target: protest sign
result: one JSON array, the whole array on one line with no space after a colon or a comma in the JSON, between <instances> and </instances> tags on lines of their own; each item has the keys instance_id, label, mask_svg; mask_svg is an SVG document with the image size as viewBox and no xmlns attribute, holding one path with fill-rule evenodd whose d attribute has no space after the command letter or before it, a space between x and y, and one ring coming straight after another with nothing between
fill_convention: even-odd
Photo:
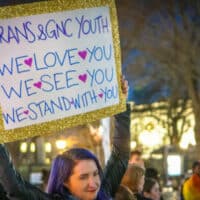
<instances>
[{"instance_id":1,"label":"protest sign","mask_svg":"<svg viewBox=\"0 0 200 200\"><path fill-rule=\"evenodd\" d=\"M6 142L29 137L48 134L53 131L62 129L96 120L106 116L111 115L124 110L123 96L120 89L120 71L121 64L118 29L116 10L114 2L109 0L105 1L91 0L86 1L70 0L55 0L53 1L46 1L3 7L0 8L0 50L1 54L0 65L0 104L1 108L0 127L1 131L0 142Z\"/></svg>"}]
</instances>

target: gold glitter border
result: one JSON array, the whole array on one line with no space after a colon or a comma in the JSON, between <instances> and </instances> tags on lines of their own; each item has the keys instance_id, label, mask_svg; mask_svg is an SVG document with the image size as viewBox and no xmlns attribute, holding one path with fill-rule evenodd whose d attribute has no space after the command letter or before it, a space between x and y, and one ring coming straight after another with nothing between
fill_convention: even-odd
<instances>
[{"instance_id":1,"label":"gold glitter border","mask_svg":"<svg viewBox=\"0 0 200 200\"><path fill-rule=\"evenodd\" d=\"M121 56L119 35L118 26L117 15L116 8L114 0L51 0L47 1L23 4L12 6L0 7L0 18L3 19L40 14L60 11L69 10L88 8L104 6L108 6L110 10L110 14L112 27L113 43L115 54L116 68L118 84L120 86L121 66ZM125 98L122 93L121 88L119 88L119 99L120 103L112 106L86 113L74 116L43 123L15 129L9 130L4 130L3 119L4 118L0 117L0 143L4 143L36 136L42 136L51 134L69 127L75 126L87 123L109 116L116 114L125 110Z\"/></svg>"}]
</instances>

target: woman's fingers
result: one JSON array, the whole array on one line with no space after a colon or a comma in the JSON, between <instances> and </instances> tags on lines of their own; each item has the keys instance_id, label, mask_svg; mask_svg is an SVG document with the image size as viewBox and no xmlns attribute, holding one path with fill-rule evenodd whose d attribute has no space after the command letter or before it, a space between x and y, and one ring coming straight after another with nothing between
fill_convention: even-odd
<instances>
[{"instance_id":1,"label":"woman's fingers","mask_svg":"<svg viewBox=\"0 0 200 200\"><path fill-rule=\"evenodd\" d=\"M128 91L128 87L129 89L128 83L127 79L126 81L124 74L122 77L121 75L121 81L122 85L121 83L122 87L122 91L124 95L125 94L127 97Z\"/></svg>"}]
</instances>

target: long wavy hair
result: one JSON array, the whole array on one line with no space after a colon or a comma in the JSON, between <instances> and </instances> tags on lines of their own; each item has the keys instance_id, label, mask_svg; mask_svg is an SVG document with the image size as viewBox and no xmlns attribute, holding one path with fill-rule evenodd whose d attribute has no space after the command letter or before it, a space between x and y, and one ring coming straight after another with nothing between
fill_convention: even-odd
<instances>
[{"instance_id":1,"label":"long wavy hair","mask_svg":"<svg viewBox=\"0 0 200 200\"><path fill-rule=\"evenodd\" d=\"M130 164L127 169L122 179L122 182L121 183L129 188L133 193L137 193L139 192L138 189L139 184L142 177L143 175L144 177L145 171L142 167L141 167L135 164Z\"/></svg>"},{"instance_id":2,"label":"long wavy hair","mask_svg":"<svg viewBox=\"0 0 200 200\"><path fill-rule=\"evenodd\" d=\"M95 155L86 149L80 148L73 148L69 150L64 152L63 154L57 156L53 161L49 177L47 188L47 192L51 194L55 194L54 193L58 194L62 194L63 187L63 183L69 180L70 175L71 176L73 169L77 162L77 161L84 160L92 160L95 162L99 172L100 177L102 180L102 175L103 175L101 166L100 165L98 160Z\"/></svg>"}]
</instances>

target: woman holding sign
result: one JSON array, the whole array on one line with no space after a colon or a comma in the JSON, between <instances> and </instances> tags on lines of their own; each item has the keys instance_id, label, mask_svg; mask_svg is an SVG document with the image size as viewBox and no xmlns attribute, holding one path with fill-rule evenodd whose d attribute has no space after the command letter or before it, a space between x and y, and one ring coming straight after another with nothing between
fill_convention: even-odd
<instances>
[{"instance_id":1,"label":"woman holding sign","mask_svg":"<svg viewBox=\"0 0 200 200\"><path fill-rule=\"evenodd\" d=\"M77 148L71 149L56 157L52 165L47 190L48 194L41 191L35 187L29 184L24 182L22 178L17 174L14 167L4 146L0 144L0 184L2 184L8 195L10 200L108 200L113 198L116 192L127 167L130 150L130 132L129 128L130 122L130 109L127 109L127 111L115 116L115 132L114 134L112 151L111 155L104 170L102 170L98 160L93 153L85 149ZM127 95L128 89L128 85L127 81L123 79L122 82L122 89L124 94Z\"/></svg>"}]
</instances>

